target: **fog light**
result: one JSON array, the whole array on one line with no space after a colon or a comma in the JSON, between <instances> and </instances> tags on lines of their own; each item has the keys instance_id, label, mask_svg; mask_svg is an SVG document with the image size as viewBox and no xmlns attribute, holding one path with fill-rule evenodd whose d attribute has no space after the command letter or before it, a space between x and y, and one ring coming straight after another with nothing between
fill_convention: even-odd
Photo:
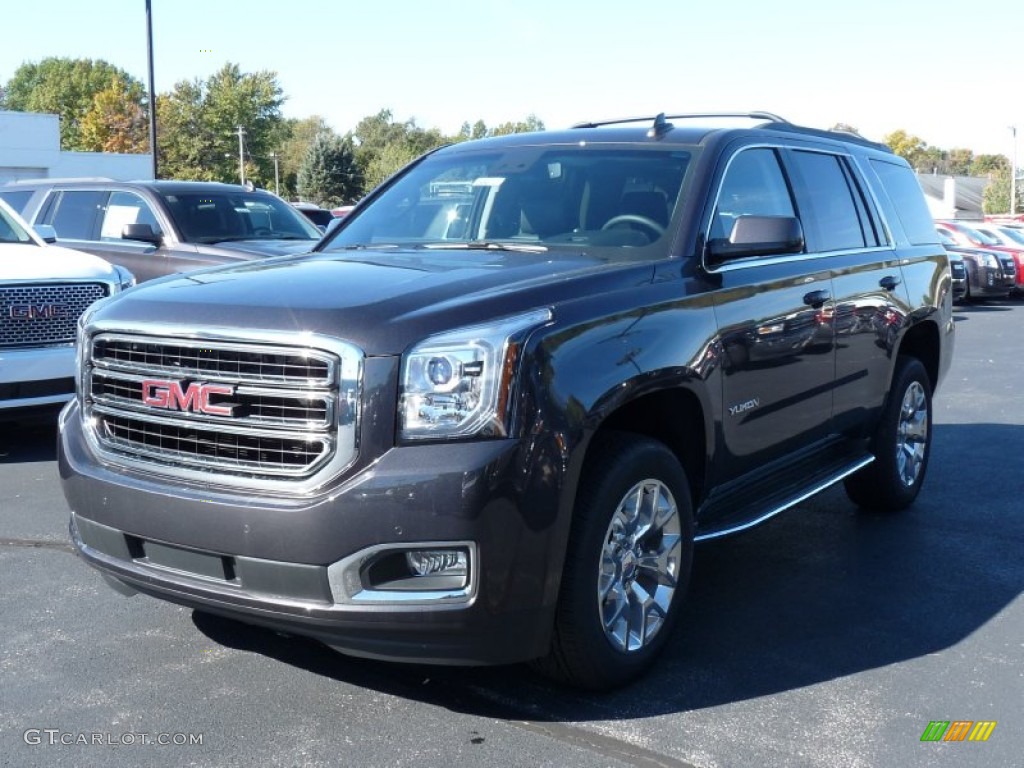
<instances>
[{"instance_id":1,"label":"fog light","mask_svg":"<svg viewBox=\"0 0 1024 768\"><path fill-rule=\"evenodd\" d=\"M448 576L464 576L467 572L467 556L464 550L428 550L410 551L406 553L406 561L413 574L419 576L443 575Z\"/></svg>"}]
</instances>

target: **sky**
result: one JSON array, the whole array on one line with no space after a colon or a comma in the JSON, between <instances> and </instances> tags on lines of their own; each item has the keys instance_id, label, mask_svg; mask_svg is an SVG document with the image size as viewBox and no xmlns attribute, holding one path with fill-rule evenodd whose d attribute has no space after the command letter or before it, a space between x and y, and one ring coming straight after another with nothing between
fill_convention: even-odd
<instances>
[{"instance_id":1,"label":"sky","mask_svg":"<svg viewBox=\"0 0 1024 768\"><path fill-rule=\"evenodd\" d=\"M490 126L536 114L550 129L599 118L723 110L767 110L796 123L826 128L843 121L875 141L900 128L934 146L1012 155L1014 125L1024 139L1021 42L1024 18L1019 0L990 0L976 7L949 0L862 0L856 3L831 1L655 0L622 3L609 0L392 0L386 3L331 0L294 5L280 0L152 0L155 90L164 93L181 80L205 79L227 62L237 63L243 72L274 71L287 99L281 110L286 117L322 116L339 133L351 130L361 118L389 108L397 119L454 134L465 121L481 119ZM0 83L9 80L19 65L52 56L105 59L146 83L146 0L20 0L16 15L6 6L0 57Z\"/></svg>"}]
</instances>

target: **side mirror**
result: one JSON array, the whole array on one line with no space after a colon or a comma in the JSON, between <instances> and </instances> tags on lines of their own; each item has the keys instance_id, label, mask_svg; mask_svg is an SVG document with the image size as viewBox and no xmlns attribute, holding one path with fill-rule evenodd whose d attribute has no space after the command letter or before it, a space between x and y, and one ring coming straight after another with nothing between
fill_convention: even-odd
<instances>
[{"instance_id":1,"label":"side mirror","mask_svg":"<svg viewBox=\"0 0 1024 768\"><path fill-rule=\"evenodd\" d=\"M36 233L45 243L52 244L57 242L57 234L55 229L50 225L43 225L41 224L34 227Z\"/></svg>"},{"instance_id":2,"label":"side mirror","mask_svg":"<svg viewBox=\"0 0 1024 768\"><path fill-rule=\"evenodd\" d=\"M146 242L159 246L162 241L162 236L154 232L150 224L146 223L134 223L124 225L121 235L122 239Z\"/></svg>"},{"instance_id":3,"label":"side mirror","mask_svg":"<svg viewBox=\"0 0 1024 768\"><path fill-rule=\"evenodd\" d=\"M737 258L781 254L799 253L803 251L805 243L801 224L796 217L743 215L736 218L728 240L721 239L709 240L707 247L707 253L711 261L715 263Z\"/></svg>"}]
</instances>

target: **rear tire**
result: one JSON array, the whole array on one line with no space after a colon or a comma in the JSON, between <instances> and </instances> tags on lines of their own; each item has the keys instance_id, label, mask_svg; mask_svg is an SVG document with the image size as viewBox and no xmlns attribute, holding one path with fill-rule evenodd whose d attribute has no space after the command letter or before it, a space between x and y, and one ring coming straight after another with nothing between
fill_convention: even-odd
<instances>
[{"instance_id":1,"label":"rear tire","mask_svg":"<svg viewBox=\"0 0 1024 768\"><path fill-rule=\"evenodd\" d=\"M875 461L845 480L845 488L849 498L861 507L883 511L898 511L906 508L916 499L925 477L930 451L932 429L931 384L924 366L917 358L902 356L898 358L891 389L871 445Z\"/></svg>"},{"instance_id":2,"label":"rear tire","mask_svg":"<svg viewBox=\"0 0 1024 768\"><path fill-rule=\"evenodd\" d=\"M689 487L684 470L673 453L658 441L626 433L612 433L599 437L581 477L563 575L550 654L536 663L542 672L571 685L592 690L606 690L632 681L653 664L669 638L689 581L693 557L694 525Z\"/></svg>"}]
</instances>

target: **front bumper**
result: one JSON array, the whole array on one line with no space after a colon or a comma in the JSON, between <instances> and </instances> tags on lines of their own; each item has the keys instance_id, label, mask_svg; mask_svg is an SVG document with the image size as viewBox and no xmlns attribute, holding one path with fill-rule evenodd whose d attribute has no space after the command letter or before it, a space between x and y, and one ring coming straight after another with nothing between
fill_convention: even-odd
<instances>
[{"instance_id":1,"label":"front bumper","mask_svg":"<svg viewBox=\"0 0 1024 768\"><path fill-rule=\"evenodd\" d=\"M180 483L104 465L91 452L82 432L77 402L62 412L59 459L65 495L72 509L70 528L73 544L84 559L122 587L247 622L312 637L353 655L427 663L506 664L544 655L549 644L564 538L554 488L530 489L530 478L522 473L522 446L515 440L395 448L336 488L318 495L298 498L268 498ZM471 554L466 589L397 596L370 593L367 600L339 594L337 566L381 547L464 545Z\"/></svg>"},{"instance_id":2,"label":"front bumper","mask_svg":"<svg viewBox=\"0 0 1024 768\"><path fill-rule=\"evenodd\" d=\"M75 351L73 345L50 347L0 350L0 411L64 404L73 397L75 389L74 381Z\"/></svg>"}]
</instances>

